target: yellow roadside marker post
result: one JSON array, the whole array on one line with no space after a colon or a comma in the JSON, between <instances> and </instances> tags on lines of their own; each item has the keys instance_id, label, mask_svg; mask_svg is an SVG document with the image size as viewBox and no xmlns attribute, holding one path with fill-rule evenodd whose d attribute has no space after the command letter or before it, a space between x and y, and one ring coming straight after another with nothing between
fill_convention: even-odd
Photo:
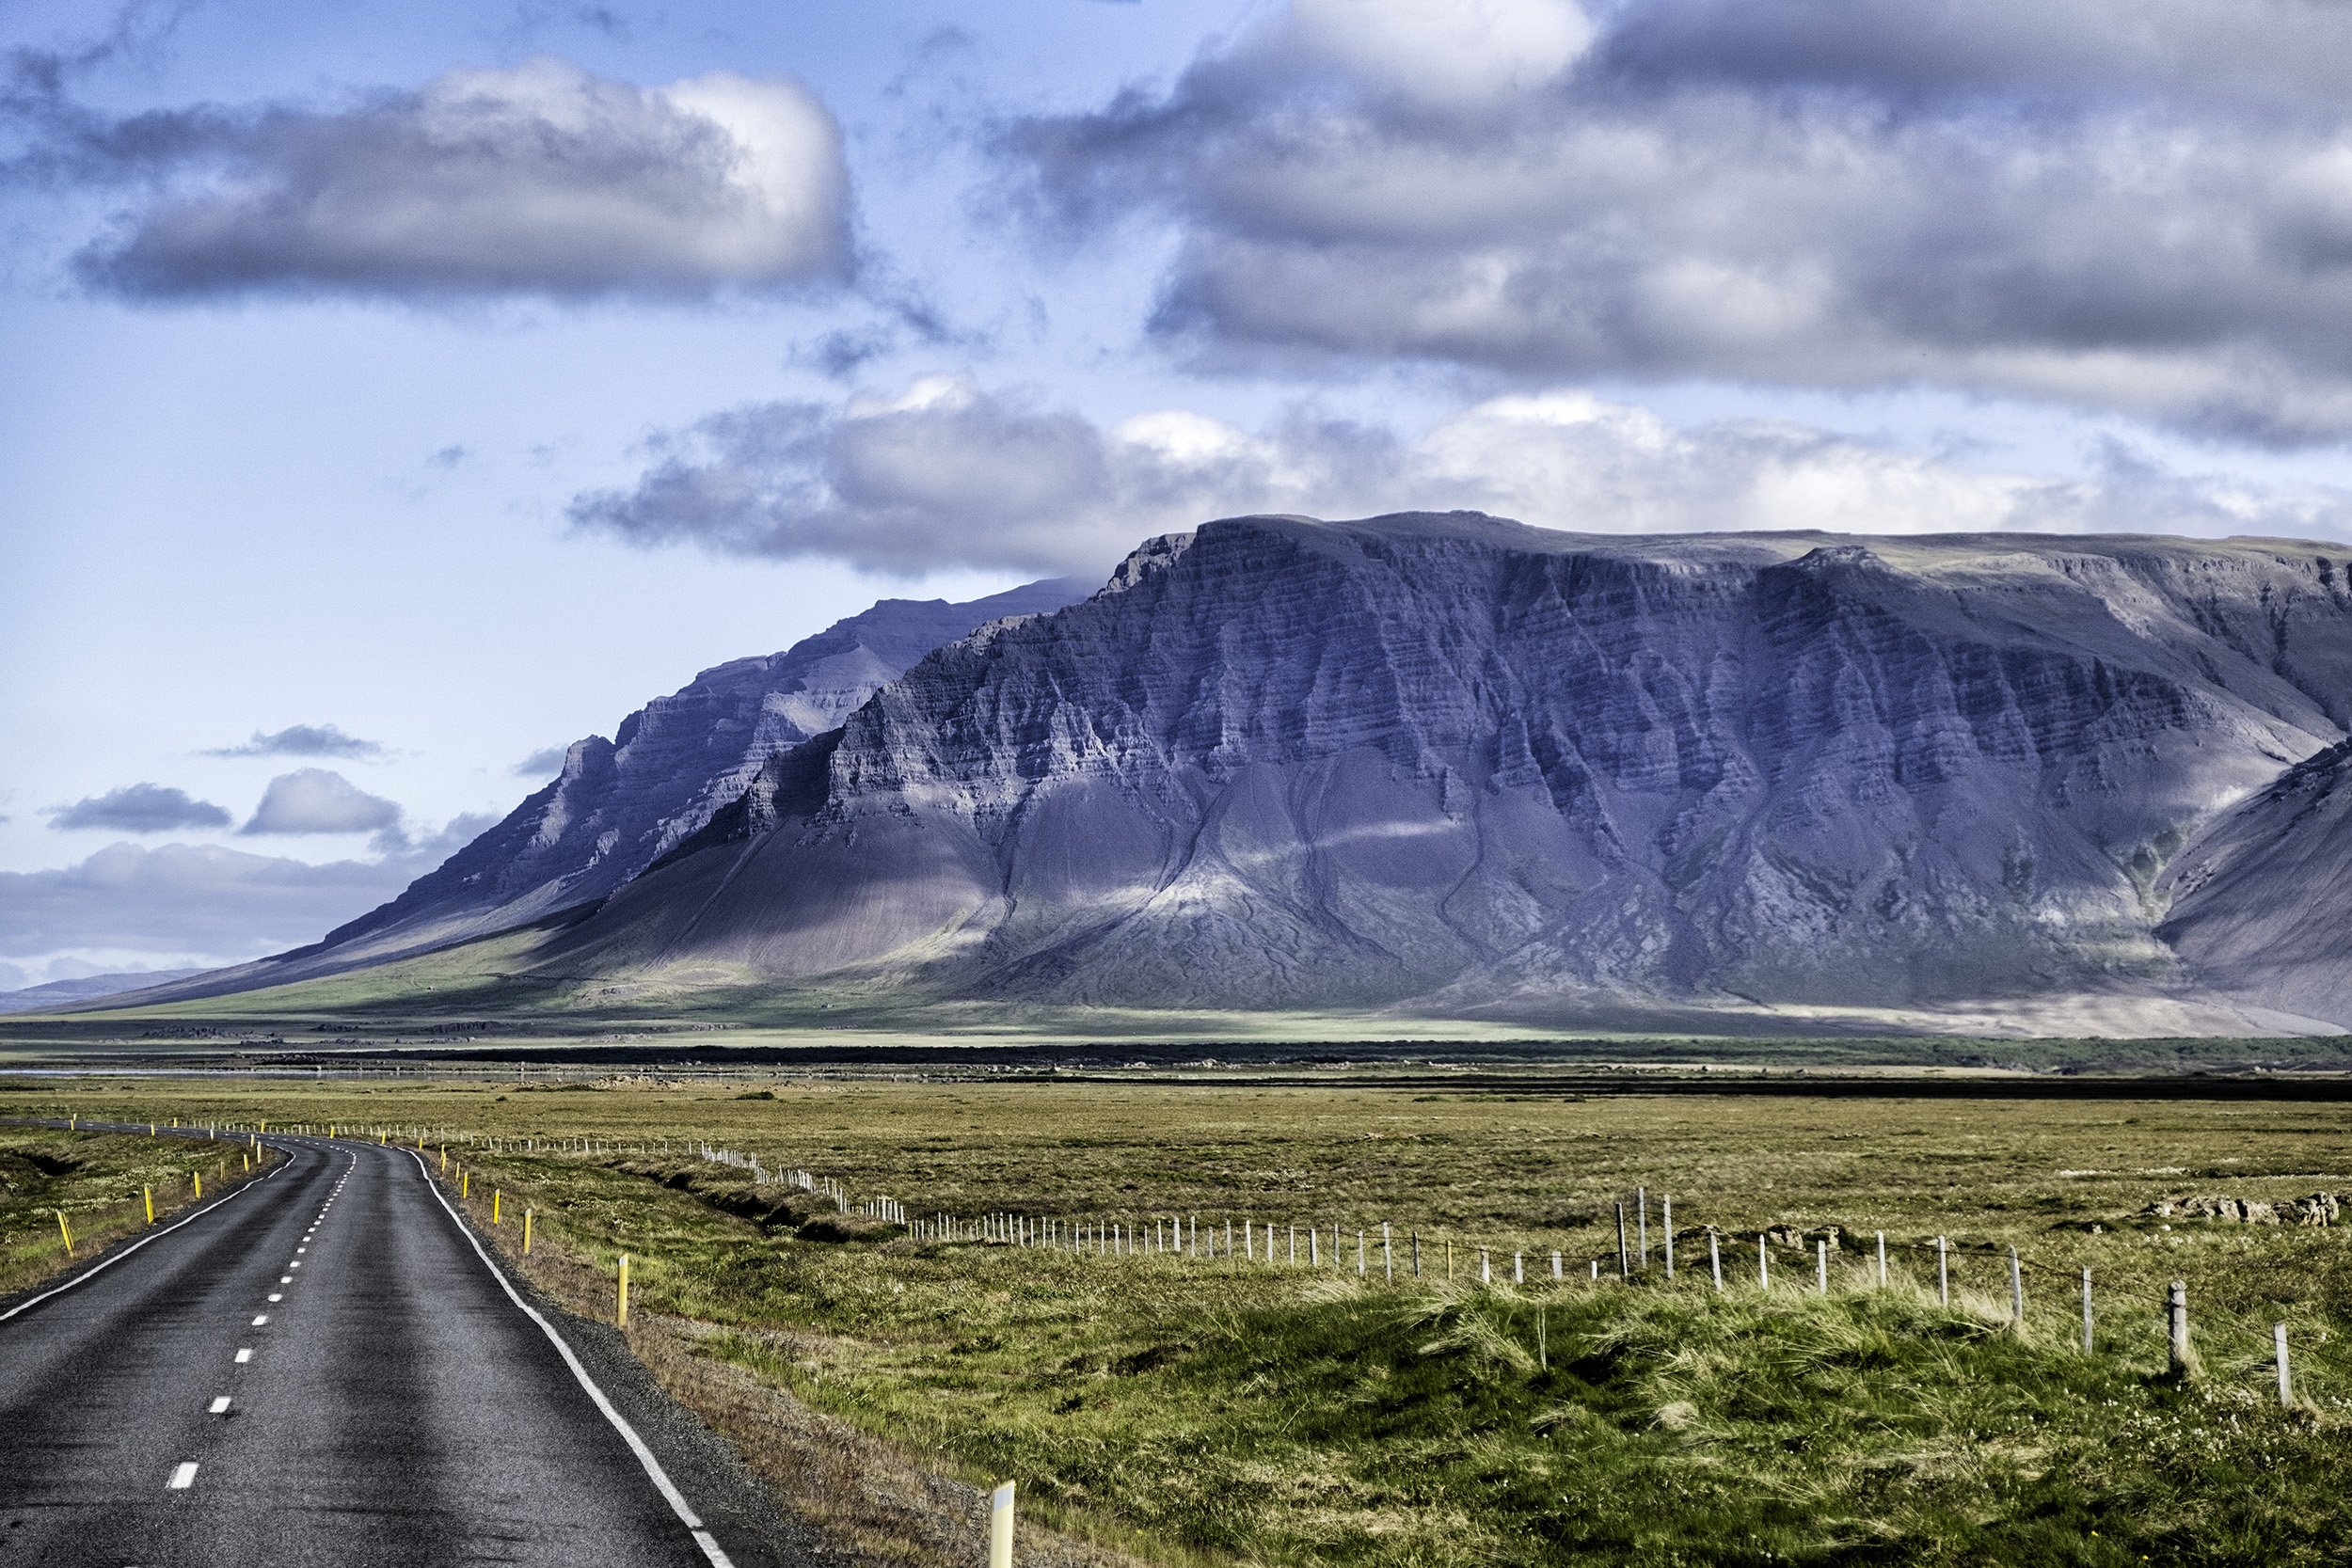
<instances>
[{"instance_id":1,"label":"yellow roadside marker post","mask_svg":"<svg viewBox=\"0 0 2352 1568\"><path fill-rule=\"evenodd\" d=\"M461 1164L460 1168L461 1185L461 1200L469 1196L469 1179Z\"/></svg>"},{"instance_id":2,"label":"yellow roadside marker post","mask_svg":"<svg viewBox=\"0 0 2352 1568\"><path fill-rule=\"evenodd\" d=\"M527 1256L531 1250L533 1210L527 1208L525 1212L522 1251Z\"/></svg>"},{"instance_id":3,"label":"yellow roadside marker post","mask_svg":"<svg viewBox=\"0 0 2352 1568\"><path fill-rule=\"evenodd\" d=\"M194 1198L200 1200L202 1196L200 1177L200 1172L192 1171L191 1176L194 1186Z\"/></svg>"},{"instance_id":4,"label":"yellow roadside marker post","mask_svg":"<svg viewBox=\"0 0 2352 1568\"><path fill-rule=\"evenodd\" d=\"M154 1225L154 1216L152 1199L152 1185L142 1188L145 1201L147 1223L151 1225Z\"/></svg>"},{"instance_id":5,"label":"yellow roadside marker post","mask_svg":"<svg viewBox=\"0 0 2352 1568\"><path fill-rule=\"evenodd\" d=\"M628 1255L621 1255L619 1272L617 1325L625 1328L628 1321L629 1259Z\"/></svg>"},{"instance_id":6,"label":"yellow roadside marker post","mask_svg":"<svg viewBox=\"0 0 2352 1568\"><path fill-rule=\"evenodd\" d=\"M494 1189L493 1199L493 1226L501 1225L501 1204L503 1194L501 1190Z\"/></svg>"},{"instance_id":7,"label":"yellow roadside marker post","mask_svg":"<svg viewBox=\"0 0 2352 1568\"><path fill-rule=\"evenodd\" d=\"M448 1149L444 1144L440 1148L439 1169L445 1174L448 1167Z\"/></svg>"},{"instance_id":8,"label":"yellow roadside marker post","mask_svg":"<svg viewBox=\"0 0 2352 1568\"><path fill-rule=\"evenodd\" d=\"M66 1217L62 1210L57 1210L56 1214L69 1258L73 1257L73 1246Z\"/></svg>"}]
</instances>

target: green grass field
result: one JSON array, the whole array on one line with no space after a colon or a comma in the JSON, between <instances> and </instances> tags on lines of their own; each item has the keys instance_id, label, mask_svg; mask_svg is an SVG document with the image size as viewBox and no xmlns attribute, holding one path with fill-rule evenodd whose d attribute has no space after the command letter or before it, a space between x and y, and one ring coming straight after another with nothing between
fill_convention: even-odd
<instances>
[{"instance_id":1,"label":"green grass field","mask_svg":"<svg viewBox=\"0 0 2352 1568\"><path fill-rule=\"evenodd\" d=\"M198 1199L199 1183L205 1195L219 1196L273 1161L264 1153L259 1161L239 1142L140 1136L82 1130L0 1126L0 1295L13 1292L150 1226L150 1212L160 1225ZM0 1115L45 1115L46 1106L19 1107ZM62 1213L74 1245L71 1257L57 1220Z\"/></svg>"},{"instance_id":2,"label":"green grass field","mask_svg":"<svg viewBox=\"0 0 2352 1568\"><path fill-rule=\"evenodd\" d=\"M508 1084L258 1085L216 1080L0 1091L0 1115L154 1116L428 1130L468 1171L477 1216L533 1209L543 1255L572 1261L589 1290L629 1252L643 1311L696 1322L698 1349L966 1477L1020 1479L1030 1508L1072 1530L1158 1560L1291 1563L2227 1563L2352 1561L2352 1385L2350 1230L2159 1218L2147 1206L2203 1193L2268 1202L2352 1188L2352 1138L2342 1108L2280 1102L1445 1097L1352 1087L778 1082L763 1100L731 1087L563 1089ZM828 1206L679 1149L705 1139L932 1213L1142 1227L1197 1214L1202 1230L1320 1226L1325 1266L915 1241L893 1227L827 1222ZM1615 1256L1615 1205L1639 1187L1675 1201L1678 1277L1663 1278L1655 1206L1649 1271L1594 1282L1586 1260ZM2160 1302L2169 1279L2188 1282L2201 1375L2168 1375ZM2269 1336L2283 1321L2296 1357L2297 1408L2279 1407ZM2006 1248L2026 1259L2026 1324L2010 1325ZM1936 1300L1931 1239L1954 1243L1952 1302ZM2099 1331L2082 1350L2078 1270L2092 1269ZM1720 1227L1728 1290L1718 1295L1706 1268L1707 1226ZM1815 1245L1836 1227L1829 1292L1817 1291ZM1757 1233L1771 1230L1773 1284L1756 1283ZM1400 1240L1391 1284L1376 1243L1383 1221ZM1876 1285L1875 1233L1894 1248L1891 1284Z\"/></svg>"}]
</instances>

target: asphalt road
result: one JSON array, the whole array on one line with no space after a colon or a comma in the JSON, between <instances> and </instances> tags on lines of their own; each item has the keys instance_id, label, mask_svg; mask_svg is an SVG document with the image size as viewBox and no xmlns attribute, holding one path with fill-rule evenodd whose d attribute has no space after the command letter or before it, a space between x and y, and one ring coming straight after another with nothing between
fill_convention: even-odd
<instances>
[{"instance_id":1,"label":"asphalt road","mask_svg":"<svg viewBox=\"0 0 2352 1568\"><path fill-rule=\"evenodd\" d=\"M644 1568L799 1562L812 1555L719 1442L660 1396L612 1334L559 1315L506 1279L432 1186L418 1155L392 1147L269 1136L289 1163L0 1311L0 1564L224 1568L477 1562Z\"/></svg>"}]
</instances>

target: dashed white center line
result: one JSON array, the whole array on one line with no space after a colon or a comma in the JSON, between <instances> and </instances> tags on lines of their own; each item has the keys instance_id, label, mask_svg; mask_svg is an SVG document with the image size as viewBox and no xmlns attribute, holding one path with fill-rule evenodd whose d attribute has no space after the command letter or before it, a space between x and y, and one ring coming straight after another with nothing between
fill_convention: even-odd
<instances>
[{"instance_id":1,"label":"dashed white center line","mask_svg":"<svg viewBox=\"0 0 2352 1568\"><path fill-rule=\"evenodd\" d=\"M307 1252L307 1247L297 1247L297 1253Z\"/></svg>"},{"instance_id":2,"label":"dashed white center line","mask_svg":"<svg viewBox=\"0 0 2352 1568\"><path fill-rule=\"evenodd\" d=\"M268 1321L267 1313L255 1316L250 1326L264 1326Z\"/></svg>"},{"instance_id":3,"label":"dashed white center line","mask_svg":"<svg viewBox=\"0 0 2352 1568\"><path fill-rule=\"evenodd\" d=\"M300 1260L296 1260L290 1263L289 1268L298 1268L302 1266Z\"/></svg>"},{"instance_id":4,"label":"dashed white center line","mask_svg":"<svg viewBox=\"0 0 2352 1568\"><path fill-rule=\"evenodd\" d=\"M190 1461L182 1463L175 1468L167 1483L167 1489L183 1490L192 1487L199 1468L198 1463Z\"/></svg>"},{"instance_id":5,"label":"dashed white center line","mask_svg":"<svg viewBox=\"0 0 2352 1568\"><path fill-rule=\"evenodd\" d=\"M213 1400L208 1408L208 1414L216 1415L226 1414L230 1408L232 1399L229 1396L219 1396Z\"/></svg>"},{"instance_id":6,"label":"dashed white center line","mask_svg":"<svg viewBox=\"0 0 2352 1568\"><path fill-rule=\"evenodd\" d=\"M282 1302L283 1298L282 1293L271 1293L266 1298L269 1302L274 1304Z\"/></svg>"},{"instance_id":7,"label":"dashed white center line","mask_svg":"<svg viewBox=\"0 0 2352 1568\"><path fill-rule=\"evenodd\" d=\"M280 1284L286 1284L291 1282L291 1275L281 1276Z\"/></svg>"},{"instance_id":8,"label":"dashed white center line","mask_svg":"<svg viewBox=\"0 0 2352 1568\"><path fill-rule=\"evenodd\" d=\"M249 1348L240 1348L235 1354L233 1360L235 1364L246 1364L250 1362L254 1352Z\"/></svg>"}]
</instances>

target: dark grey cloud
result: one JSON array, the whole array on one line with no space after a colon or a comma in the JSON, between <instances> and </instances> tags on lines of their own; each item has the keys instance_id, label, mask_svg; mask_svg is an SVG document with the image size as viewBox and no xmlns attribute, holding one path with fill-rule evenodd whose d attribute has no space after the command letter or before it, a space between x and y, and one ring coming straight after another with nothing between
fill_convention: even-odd
<instances>
[{"instance_id":1,"label":"dark grey cloud","mask_svg":"<svg viewBox=\"0 0 2352 1568\"><path fill-rule=\"evenodd\" d=\"M1100 572L1144 538L1221 515L1265 512L1343 516L1406 509L1479 508L1547 527L1605 532L1804 528L1896 534L2002 529L2352 537L2352 490L2265 486L2163 469L2119 447L2099 453L2089 480L1992 471L1785 422L1744 420L1679 430L1647 411L1573 391L1502 397L1465 409L1418 437L1295 412L1257 435L1182 410L1147 414L1104 428L1076 413L988 393L963 378L930 377L895 399L769 404L729 411L664 441L635 488L581 495L569 509L575 524L649 547L688 543L728 555L833 558L871 569L914 573L948 563L1074 573Z\"/></svg>"},{"instance_id":2,"label":"dark grey cloud","mask_svg":"<svg viewBox=\"0 0 2352 1568\"><path fill-rule=\"evenodd\" d=\"M271 780L253 816L238 831L245 834L302 834L397 832L402 811L394 801L367 794L332 770L307 768ZM387 847L400 847L405 841L396 839Z\"/></svg>"},{"instance_id":3,"label":"dark grey cloud","mask_svg":"<svg viewBox=\"0 0 2352 1568\"><path fill-rule=\"evenodd\" d=\"M19 109L41 129L18 172L66 183L127 185L139 202L116 231L86 247L75 265L87 284L106 293L160 299L266 292L387 296L416 300L520 293L576 299L610 295L699 299L730 289L766 290L845 279L851 269L848 183L838 128L824 106L797 81L719 72L650 89L595 76L562 59L541 56L508 71L452 71L418 91L379 91L344 109L198 106L108 119L34 92Z\"/></svg>"},{"instance_id":4,"label":"dark grey cloud","mask_svg":"<svg viewBox=\"0 0 2352 1568\"><path fill-rule=\"evenodd\" d=\"M331 723L321 725L297 724L269 735L257 730L248 742L237 746L210 750L200 754L220 757L290 756L374 759L385 755L386 749L378 742L352 736Z\"/></svg>"},{"instance_id":5,"label":"dark grey cloud","mask_svg":"<svg viewBox=\"0 0 2352 1568\"><path fill-rule=\"evenodd\" d=\"M399 856L316 864L217 847L114 845L69 867L28 873L0 873L0 952L24 966L67 952L151 953L225 963L306 943L395 895L413 879L494 823L489 816L463 816Z\"/></svg>"},{"instance_id":6,"label":"dark grey cloud","mask_svg":"<svg viewBox=\"0 0 2352 1568\"><path fill-rule=\"evenodd\" d=\"M1010 120L993 144L1038 232L1079 239L1139 221L1172 225L1177 243L1153 330L1215 365L1398 359L1457 362L1525 379L1616 376L1852 388L1927 384L2121 411L2195 433L2291 445L2352 437L2352 8L2333 0L2272 0L2250 13L2235 0L1641 0L1583 11L1565 0L1431 7L1406 0L1296 0L1290 11L1202 55L1168 91L1127 89L1095 112Z\"/></svg>"},{"instance_id":7,"label":"dark grey cloud","mask_svg":"<svg viewBox=\"0 0 2352 1568\"><path fill-rule=\"evenodd\" d=\"M92 830L149 833L186 829L226 828L232 820L229 812L217 805L192 798L180 788L141 782L60 808L51 815L50 826L60 831Z\"/></svg>"}]
</instances>

